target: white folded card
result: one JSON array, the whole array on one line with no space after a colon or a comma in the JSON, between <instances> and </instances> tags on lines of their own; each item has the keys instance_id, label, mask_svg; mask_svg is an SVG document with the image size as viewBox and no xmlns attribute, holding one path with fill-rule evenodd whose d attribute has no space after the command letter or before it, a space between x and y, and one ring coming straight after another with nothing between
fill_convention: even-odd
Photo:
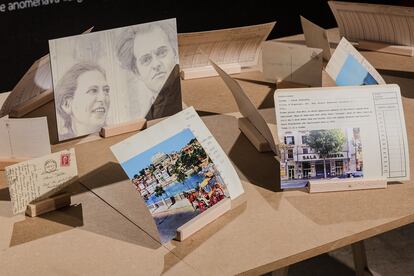
<instances>
[{"instance_id":1,"label":"white folded card","mask_svg":"<svg viewBox=\"0 0 414 276\"><path fill-rule=\"evenodd\" d=\"M27 204L33 201L44 199L58 192L72 182L78 174L77 169L76 158L74 149L54 153L34 159L19 163L5 168L6 176L13 208L13 213L17 214L25 211Z\"/></svg>"},{"instance_id":2,"label":"white folded card","mask_svg":"<svg viewBox=\"0 0 414 276\"><path fill-rule=\"evenodd\" d=\"M389 181L397 181L408 180L410 176L409 157L406 128L399 86L395 84L391 85L359 86L320 88L278 89L274 97L279 139L285 143L280 146L281 152L281 178L282 188L303 187L310 179L336 179L356 177L370 179L376 179L385 178Z\"/></svg>"},{"instance_id":3,"label":"white folded card","mask_svg":"<svg viewBox=\"0 0 414 276\"><path fill-rule=\"evenodd\" d=\"M42 156L51 153L47 120L45 116L40 118L32 118L18 119L0 118L0 159L23 158L32 158Z\"/></svg>"},{"instance_id":4,"label":"white folded card","mask_svg":"<svg viewBox=\"0 0 414 276\"><path fill-rule=\"evenodd\" d=\"M194 218L223 199L228 198L234 199L244 192L241 182L229 159L196 112L192 106L139 133L138 133L111 147L113 153L132 182L138 193L144 200L155 221L160 234L161 242L167 242L175 237L177 228Z\"/></svg>"},{"instance_id":5,"label":"white folded card","mask_svg":"<svg viewBox=\"0 0 414 276\"><path fill-rule=\"evenodd\" d=\"M305 39L306 46L314 48L318 48L323 49L323 59L327 60L327 61L331 58L330 46L328 38L328 34L327 30L324 29L303 17L301 15L300 17L301 23Z\"/></svg>"},{"instance_id":6,"label":"white folded card","mask_svg":"<svg viewBox=\"0 0 414 276\"><path fill-rule=\"evenodd\" d=\"M369 62L343 37L340 42L328 63L325 70L331 78L335 81L337 86L365 85L385 84L384 80L381 76Z\"/></svg>"},{"instance_id":7,"label":"white folded card","mask_svg":"<svg viewBox=\"0 0 414 276\"><path fill-rule=\"evenodd\" d=\"M263 50L262 56L263 72L266 79L277 82L284 81L288 81L296 83L303 84L310 86L321 86L322 76L322 54L323 50L316 48L310 48L303 45L285 42L272 41L263 42L262 52Z\"/></svg>"}]
</instances>

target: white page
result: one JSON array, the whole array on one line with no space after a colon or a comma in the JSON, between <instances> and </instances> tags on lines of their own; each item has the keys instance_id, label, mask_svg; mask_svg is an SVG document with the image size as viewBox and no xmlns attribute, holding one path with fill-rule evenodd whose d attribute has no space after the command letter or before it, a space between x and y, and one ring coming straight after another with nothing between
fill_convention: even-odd
<instances>
[{"instance_id":1,"label":"white page","mask_svg":"<svg viewBox=\"0 0 414 276\"><path fill-rule=\"evenodd\" d=\"M319 87L321 86L322 78L322 49L310 48L305 46L286 42L270 41L263 42L262 52L263 73L266 79L277 82L284 81L288 81L305 85Z\"/></svg>"},{"instance_id":2,"label":"white page","mask_svg":"<svg viewBox=\"0 0 414 276\"><path fill-rule=\"evenodd\" d=\"M357 85L380 84L385 84L384 80L381 76L369 62L344 38L342 38L327 65L325 70L331 78L335 81L338 86L349 85Z\"/></svg>"},{"instance_id":3,"label":"white page","mask_svg":"<svg viewBox=\"0 0 414 276\"><path fill-rule=\"evenodd\" d=\"M10 166L6 167L5 171L11 199L13 207L13 213L16 214L25 211L27 204L35 200L43 199L56 193L74 180L77 175L77 169L76 158L74 149L70 149L33 159Z\"/></svg>"},{"instance_id":4,"label":"white page","mask_svg":"<svg viewBox=\"0 0 414 276\"><path fill-rule=\"evenodd\" d=\"M39 118L5 119L0 119L0 158L10 159L11 158L30 158L39 157L51 153L48 126L46 117L41 117Z\"/></svg>"},{"instance_id":5,"label":"white page","mask_svg":"<svg viewBox=\"0 0 414 276\"><path fill-rule=\"evenodd\" d=\"M414 41L412 37L414 22L414 8L398 6L361 3L351 3L335 1L329 1L328 3L334 15L339 27L340 35L345 37L349 40L354 42L363 41L374 41L381 42L393 45L399 45L414 46Z\"/></svg>"},{"instance_id":6,"label":"white page","mask_svg":"<svg viewBox=\"0 0 414 276\"><path fill-rule=\"evenodd\" d=\"M323 58L328 61L329 61L330 57L331 57L330 46L328 39L328 34L327 30L324 29L303 17L301 15L300 17L301 23L305 39L306 46L314 48L318 48L323 49Z\"/></svg>"},{"instance_id":7,"label":"white page","mask_svg":"<svg viewBox=\"0 0 414 276\"><path fill-rule=\"evenodd\" d=\"M301 162L306 161L315 162L315 171L317 166L316 162L322 160L317 154L313 154L311 149L307 149L308 153L303 151L306 145L301 136L308 136L311 130L328 130L337 129L347 131L347 135L352 132L353 136L344 142L342 153L348 160L332 153L331 157L332 162L341 161L348 164L346 169L351 173L360 174L367 178L377 178L386 177L388 181L397 181L408 180L410 176L409 157L406 129L399 86L395 85L378 85L376 86L342 87L324 88L292 89L278 89L275 94L275 106L279 138L283 141L286 136L286 143L293 142L293 156L288 156L285 165L286 173L285 178L290 178L289 174L298 174L302 177L307 174L302 166L302 172L300 172L299 164L290 163L290 166L297 166L294 171L289 171L289 162L297 161ZM358 165L363 166L362 172L358 172ZM344 164L342 175L346 173ZM355 168L351 168L354 161Z\"/></svg>"},{"instance_id":8,"label":"white page","mask_svg":"<svg viewBox=\"0 0 414 276\"><path fill-rule=\"evenodd\" d=\"M266 39L272 30L276 22L262 24L242 27L201 32L187 33L182 33L178 34L178 41L180 56L180 69L204 67L209 65L209 59L213 60L218 64L238 64L242 67L254 66L258 64L261 43Z\"/></svg>"}]
</instances>

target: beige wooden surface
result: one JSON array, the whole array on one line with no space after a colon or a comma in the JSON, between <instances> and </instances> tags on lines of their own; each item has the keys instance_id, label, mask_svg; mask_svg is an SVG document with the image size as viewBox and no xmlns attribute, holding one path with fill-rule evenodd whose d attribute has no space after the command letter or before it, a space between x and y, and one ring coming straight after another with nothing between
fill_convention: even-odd
<instances>
[{"instance_id":1,"label":"beige wooden surface","mask_svg":"<svg viewBox=\"0 0 414 276\"><path fill-rule=\"evenodd\" d=\"M174 241L162 246L156 240L155 226L147 210L132 188L108 147L131 134L75 145L81 184L72 185L72 207L36 218L29 218L22 215L12 216L11 205L2 175L0 171L0 264L2 274L9 275L35 274L74 275L85 274L92 275L131 274L209 275L256 274L265 273L387 231L414 222L414 181L390 185L387 189L311 194L301 190L280 192L277 188L280 184L278 163L270 153L258 153L246 138L240 134L234 114L213 114L237 112L237 107L230 93L218 77L204 79L183 81L183 101L199 110L208 127L229 156L243 181L246 193L232 204L232 210L183 242ZM413 58L374 53L364 54L374 65L387 70L383 76L388 83L395 82L401 85L411 157L410 168L414 172L414 80L410 72L399 72L409 69L414 72ZM251 72L235 76L257 107L271 107L275 85L264 82L260 72ZM261 111L269 123L274 123L274 110L266 109ZM76 140L53 146L54 151L76 144L80 140Z\"/></svg>"}]
</instances>

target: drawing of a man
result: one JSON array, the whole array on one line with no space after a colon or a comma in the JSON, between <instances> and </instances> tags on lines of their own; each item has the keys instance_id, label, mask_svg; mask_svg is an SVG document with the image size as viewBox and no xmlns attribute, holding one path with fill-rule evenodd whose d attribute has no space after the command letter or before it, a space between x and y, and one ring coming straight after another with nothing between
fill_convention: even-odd
<instances>
[{"instance_id":1,"label":"drawing of a man","mask_svg":"<svg viewBox=\"0 0 414 276\"><path fill-rule=\"evenodd\" d=\"M152 105L147 114L145 119L152 119L172 115L182 109L178 62L178 56L177 41L175 27L170 20L169 21L155 22L126 29L121 35L118 41L117 50L117 56L123 68L131 71L137 78L143 82L151 93L152 101Z\"/></svg>"}]
</instances>

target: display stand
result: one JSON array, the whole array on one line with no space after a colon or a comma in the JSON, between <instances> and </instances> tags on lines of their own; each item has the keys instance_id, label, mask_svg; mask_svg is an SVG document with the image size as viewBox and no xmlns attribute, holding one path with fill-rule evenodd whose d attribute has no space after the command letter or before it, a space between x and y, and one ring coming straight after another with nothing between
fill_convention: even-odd
<instances>
[{"instance_id":1,"label":"display stand","mask_svg":"<svg viewBox=\"0 0 414 276\"><path fill-rule=\"evenodd\" d=\"M199 78L218 76L218 74L214 68L210 65L207 66L191 68L185 68L181 70L181 78L184 80ZM240 64L220 64L220 67L228 74L236 74L241 73L241 69L242 69Z\"/></svg>"},{"instance_id":2,"label":"display stand","mask_svg":"<svg viewBox=\"0 0 414 276\"><path fill-rule=\"evenodd\" d=\"M259 152L267 152L272 151L272 150L269 144L263 136L257 129L247 118L243 117L242 118L238 118L238 126L240 130L254 146L257 150Z\"/></svg>"},{"instance_id":3,"label":"display stand","mask_svg":"<svg viewBox=\"0 0 414 276\"><path fill-rule=\"evenodd\" d=\"M30 158L15 158L1 159L0 157L0 171L5 169L5 167L13 165L18 163L23 162L29 159Z\"/></svg>"},{"instance_id":4,"label":"display stand","mask_svg":"<svg viewBox=\"0 0 414 276\"><path fill-rule=\"evenodd\" d=\"M52 89L50 89L46 91L19 105L13 108L10 112L9 116L12 118L20 118L46 104L54 100L54 94Z\"/></svg>"},{"instance_id":5,"label":"display stand","mask_svg":"<svg viewBox=\"0 0 414 276\"><path fill-rule=\"evenodd\" d=\"M183 225L177 229L176 234L176 238L178 241L182 241L189 237L196 232L221 216L230 210L231 210L231 202L230 198L225 198L193 219Z\"/></svg>"},{"instance_id":6,"label":"display stand","mask_svg":"<svg viewBox=\"0 0 414 276\"><path fill-rule=\"evenodd\" d=\"M335 87L336 85L335 79L334 81L324 69L322 72L322 87Z\"/></svg>"},{"instance_id":7,"label":"display stand","mask_svg":"<svg viewBox=\"0 0 414 276\"><path fill-rule=\"evenodd\" d=\"M308 187L309 193L316 193L325 192L340 191L359 190L364 189L383 188L387 188L387 180L384 178L376 179L350 178L348 179L335 179L323 180L317 179L319 180L310 180L308 183Z\"/></svg>"},{"instance_id":8,"label":"display stand","mask_svg":"<svg viewBox=\"0 0 414 276\"><path fill-rule=\"evenodd\" d=\"M135 120L110 126L103 127L100 132L100 136L106 138L122 134L140 130L146 128L147 123L146 119L141 118Z\"/></svg>"},{"instance_id":9,"label":"display stand","mask_svg":"<svg viewBox=\"0 0 414 276\"><path fill-rule=\"evenodd\" d=\"M384 43L372 41L359 41L358 44L357 48L367 50L381 52L399 55L408 56L414 56L414 47L410 46L396 45L392 45Z\"/></svg>"},{"instance_id":10,"label":"display stand","mask_svg":"<svg viewBox=\"0 0 414 276\"><path fill-rule=\"evenodd\" d=\"M56 195L43 200L28 204L26 211L26 215L31 217L35 217L64 207L72 205L71 204L71 195L67 193L62 193L57 195Z\"/></svg>"}]
</instances>

